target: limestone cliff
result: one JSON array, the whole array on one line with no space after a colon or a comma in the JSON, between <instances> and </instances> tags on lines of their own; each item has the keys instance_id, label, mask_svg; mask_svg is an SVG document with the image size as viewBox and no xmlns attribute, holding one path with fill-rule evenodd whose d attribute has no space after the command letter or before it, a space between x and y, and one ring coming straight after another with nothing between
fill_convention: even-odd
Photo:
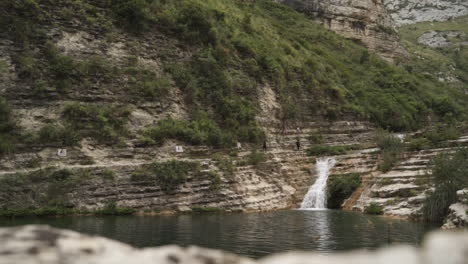
<instances>
[{"instance_id":1,"label":"limestone cliff","mask_svg":"<svg viewBox=\"0 0 468 264\"><path fill-rule=\"evenodd\" d=\"M468 2L464 0L384 0L385 6L392 17L398 25L411 24L428 21L444 21L461 16L468 15Z\"/></svg>"},{"instance_id":2,"label":"limestone cliff","mask_svg":"<svg viewBox=\"0 0 468 264\"><path fill-rule=\"evenodd\" d=\"M167 0L164 13L146 14L150 7L108 6L90 1L74 2L76 13L69 9L68 0L52 6L49 1L0 2L1 27L7 27L0 34L0 113L10 113L15 123L0 115L0 209L25 209L52 206L80 209L99 209L109 205L132 208L141 211L189 211L196 207L213 207L229 211L270 210L297 207L309 187L316 180L315 157L307 156L304 150L318 137L324 146L352 146L352 151L340 156L334 174L362 173L365 181L375 176L379 155L372 140L376 123L398 129L410 128L437 116L435 112L443 110L441 117L457 109L449 96L437 98L449 90L385 62L365 50L286 7L269 1L251 2L225 1L216 8L201 1L184 1L184 9ZM394 49L399 49L397 38L380 1L335 1L325 5L321 3L307 10L328 27L363 43L388 58L395 58ZM186 162L174 171L153 172L154 164L171 161ZM162 132L157 129L165 126L160 120L168 120L169 129ZM433 112L431 106L440 100L443 104ZM134 32L135 18L143 32ZM261 146L260 135L265 137L266 151ZM194 164L200 165L196 170L185 173ZM139 21L131 11L141 11ZM463 96L448 95L463 102ZM297 140L302 145L300 150L295 149ZM243 143L234 148L237 140Z\"/></svg>"},{"instance_id":3,"label":"limestone cliff","mask_svg":"<svg viewBox=\"0 0 468 264\"><path fill-rule=\"evenodd\" d=\"M403 58L407 57L407 53L403 47L399 44L399 36L395 30L395 26L392 19L387 13L382 0L355 0L351 1L345 0L329 0L325 1L311 0L275 0L288 5L315 18L315 20L332 30L367 47L369 50L378 54L384 58L392 61L398 58Z\"/></svg>"}]
</instances>

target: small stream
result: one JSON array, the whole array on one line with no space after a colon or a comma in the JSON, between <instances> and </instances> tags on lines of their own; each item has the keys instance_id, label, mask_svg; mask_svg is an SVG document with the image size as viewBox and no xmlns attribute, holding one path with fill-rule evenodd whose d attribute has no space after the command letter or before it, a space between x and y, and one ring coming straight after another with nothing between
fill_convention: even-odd
<instances>
[{"instance_id":1,"label":"small stream","mask_svg":"<svg viewBox=\"0 0 468 264\"><path fill-rule=\"evenodd\" d=\"M426 232L437 227L426 224L366 215L360 213L330 210L313 211L290 210L286 211L259 213L207 214L198 214L167 216L149 216L89 217L37 218L0 219L0 227L13 226L28 224L44 224L114 239L139 247L148 247L175 244L183 246L194 245L225 250L249 257L258 258L274 253L293 250L302 250L318 252L325 254L350 249L371 249L390 244L403 243L418 245Z\"/></svg>"}]
</instances>

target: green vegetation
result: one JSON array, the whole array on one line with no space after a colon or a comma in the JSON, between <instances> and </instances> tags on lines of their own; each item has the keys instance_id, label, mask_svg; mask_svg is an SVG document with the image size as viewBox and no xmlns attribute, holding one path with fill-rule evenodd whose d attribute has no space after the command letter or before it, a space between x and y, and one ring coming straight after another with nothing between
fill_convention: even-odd
<instances>
[{"instance_id":1,"label":"green vegetation","mask_svg":"<svg viewBox=\"0 0 468 264\"><path fill-rule=\"evenodd\" d=\"M427 195L423 209L423 216L426 221L441 222L447 214L449 206L453 203L457 201L456 191L468 187L468 162L468 149L465 148L460 150L453 154L440 154L433 159L432 182L435 186L435 190Z\"/></svg>"},{"instance_id":2,"label":"green vegetation","mask_svg":"<svg viewBox=\"0 0 468 264\"><path fill-rule=\"evenodd\" d=\"M373 215L381 215L385 212L383 212L383 207L380 205L374 202L371 202L365 209L365 213Z\"/></svg>"},{"instance_id":3,"label":"green vegetation","mask_svg":"<svg viewBox=\"0 0 468 264\"><path fill-rule=\"evenodd\" d=\"M166 139L176 139L194 145L206 145L216 147L230 147L235 145L236 141L235 136L228 131L222 131L216 122L208 118L201 118L193 121L177 120L168 118L160 121L157 126L148 129L143 132L142 143L147 144L163 144ZM244 131L247 133L242 137L247 140L258 141L263 137L263 132L257 127L251 131Z\"/></svg>"},{"instance_id":4,"label":"green vegetation","mask_svg":"<svg viewBox=\"0 0 468 264\"><path fill-rule=\"evenodd\" d=\"M166 71L173 76L176 83L185 93L187 102L194 108L205 110L209 118L217 123L223 131L237 130L248 131L256 127L254 119L256 108L256 86L269 82L280 96L280 102L283 107L282 120L299 119L299 111L319 111L325 116L332 119L349 112L369 118L384 128L395 130L413 129L426 124L426 116L460 118L465 95L456 89L448 88L428 76L412 73L388 64L349 41L325 30L304 16L286 7L264 0L251 3L224 0L220 1L183 0L176 3L168 1L116 0L109 3L119 24L132 31L141 33L159 29L188 43L194 43L202 48L186 63L175 63L171 60L166 63ZM317 98L315 105L302 105L299 99L305 96ZM237 131L234 136L242 139Z\"/></svg>"},{"instance_id":5,"label":"green vegetation","mask_svg":"<svg viewBox=\"0 0 468 264\"><path fill-rule=\"evenodd\" d=\"M327 207L333 209L339 209L345 200L351 196L355 190L361 186L361 175L357 173L350 173L352 174L340 175L332 175L329 179L327 183Z\"/></svg>"},{"instance_id":6,"label":"green vegetation","mask_svg":"<svg viewBox=\"0 0 468 264\"><path fill-rule=\"evenodd\" d=\"M398 162L401 157L402 153L404 149L404 145L401 139L385 130L377 130L375 137L376 146L380 148L382 157L382 161L378 167L381 172L386 172L392 169L394 165Z\"/></svg>"},{"instance_id":7,"label":"green vegetation","mask_svg":"<svg viewBox=\"0 0 468 264\"><path fill-rule=\"evenodd\" d=\"M134 172L131 177L132 181L152 181L158 184L163 190L167 191L171 191L175 189L179 184L185 183L190 173L195 176L200 175L199 168L200 164L193 162L171 160L166 162L156 162L146 166Z\"/></svg>"},{"instance_id":8,"label":"green vegetation","mask_svg":"<svg viewBox=\"0 0 468 264\"><path fill-rule=\"evenodd\" d=\"M16 127L16 123L12 115L12 111L10 106L4 98L0 96L0 159L4 155L12 152L14 148L14 144L17 137L15 134Z\"/></svg>"},{"instance_id":9,"label":"green vegetation","mask_svg":"<svg viewBox=\"0 0 468 264\"><path fill-rule=\"evenodd\" d=\"M27 173L18 173L13 175L9 175L0 179L0 217L20 217L33 216L40 217L74 215L82 214L105 215L124 215L133 214L135 210L127 208L118 208L115 203L110 203L104 208L96 210L88 210L77 208L70 202L70 194L80 192L80 187L84 184L92 181L96 182L113 180L113 172L108 170L96 171L46 168Z\"/></svg>"},{"instance_id":10,"label":"green vegetation","mask_svg":"<svg viewBox=\"0 0 468 264\"><path fill-rule=\"evenodd\" d=\"M226 177L231 178L234 176L235 166L235 165L232 159L228 158L224 158L220 157L222 158L216 158L217 164L216 164L220 170L222 172L223 172Z\"/></svg>"},{"instance_id":11,"label":"green vegetation","mask_svg":"<svg viewBox=\"0 0 468 264\"><path fill-rule=\"evenodd\" d=\"M231 148L237 141L257 144L263 141L265 136L255 118L259 109L259 90L266 86L272 87L282 108L278 116L283 122L302 121L303 117L317 114L332 120L351 114L359 118L370 119L379 126L392 131L416 129L427 124L429 120L456 120L465 118L467 96L458 87L442 83L424 72L436 73L441 67L430 70L422 66L432 63L413 61L404 67L396 67L369 53L366 49L327 30L306 16L273 1L189 0L171 1L153 0L63 1L14 0L0 2L0 29L21 50L12 56L14 66L22 83L30 87L31 97L50 100L60 100L99 89L116 95L117 104L161 101L180 89L188 106L189 120L162 120L160 124L143 132L140 142L145 145L160 145L167 139L179 139L189 144ZM116 25L132 34L129 63L106 59L101 55L79 56L61 51L46 33L51 23L66 28L69 21L75 21L84 31L105 33L101 39L111 40L116 34ZM83 136L96 137L100 142L109 143L127 135L123 125L126 119L125 114L117 118L109 113L97 110L75 122L64 115L67 124L52 120L39 137L32 141L40 144L73 145ZM455 63L458 79L466 80L466 48L460 47L457 52L429 50L424 55L441 54L444 63L436 63L446 68ZM159 39L168 47L155 49L161 68L149 67L137 58L146 46L147 39ZM12 138L1 135L0 152L9 152L16 142ZM417 25L417 30L401 29L405 38L416 47L412 32L428 30L423 26ZM320 144L323 139L318 135L312 137L313 144ZM423 148L426 142L414 142L414 149ZM453 22L462 30L464 18ZM313 98L312 103L304 103L303 98ZM77 131L69 138L64 138L71 131ZM389 28L377 28L386 32ZM120 111L111 107L112 112Z\"/></svg>"},{"instance_id":12,"label":"green vegetation","mask_svg":"<svg viewBox=\"0 0 468 264\"><path fill-rule=\"evenodd\" d=\"M452 83L451 86L460 87L466 89L468 86L468 47L458 44L461 42L468 41L468 30L466 26L468 22L468 16L466 16L443 22L426 22L403 26L399 30L405 45L412 55L410 63L405 66L412 72L423 72L446 79L449 75L461 81ZM452 31L457 31L465 33L464 37L447 38L451 46L442 48L430 48L418 44L417 40L424 33L432 30L437 32ZM446 100L444 97L440 97L438 106L439 112L445 112L445 106L451 107L449 103L450 99Z\"/></svg>"},{"instance_id":13,"label":"green vegetation","mask_svg":"<svg viewBox=\"0 0 468 264\"><path fill-rule=\"evenodd\" d=\"M314 133L309 136L310 143L311 142L313 144L322 144L324 140L322 135L317 133Z\"/></svg>"},{"instance_id":14,"label":"green vegetation","mask_svg":"<svg viewBox=\"0 0 468 264\"><path fill-rule=\"evenodd\" d=\"M62 116L66 123L66 126L78 133L80 137L92 137L103 143L112 143L127 135L127 131L125 126L132 111L127 107L123 106L90 104L78 103L69 103L63 108Z\"/></svg>"},{"instance_id":15,"label":"green vegetation","mask_svg":"<svg viewBox=\"0 0 468 264\"><path fill-rule=\"evenodd\" d=\"M419 151L425 149L436 147L442 147L449 140L454 140L458 139L461 135L461 129L455 124L436 124L436 125L426 128L422 133L411 138L408 144L407 149L411 151Z\"/></svg>"},{"instance_id":16,"label":"green vegetation","mask_svg":"<svg viewBox=\"0 0 468 264\"><path fill-rule=\"evenodd\" d=\"M321 145L317 145L311 147L307 149L306 150L307 155L312 156L332 156L345 154L349 151L358 149L361 147L358 145L353 145L335 146Z\"/></svg>"}]
</instances>

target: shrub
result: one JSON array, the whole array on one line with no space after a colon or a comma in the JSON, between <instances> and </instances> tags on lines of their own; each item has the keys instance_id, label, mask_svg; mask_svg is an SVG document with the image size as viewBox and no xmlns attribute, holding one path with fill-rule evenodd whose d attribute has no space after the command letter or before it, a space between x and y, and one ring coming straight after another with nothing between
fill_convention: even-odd
<instances>
[{"instance_id":1,"label":"shrub","mask_svg":"<svg viewBox=\"0 0 468 264\"><path fill-rule=\"evenodd\" d=\"M379 130L376 132L375 139L376 145L381 149L382 157L382 162L378 165L378 169L383 172L389 172L399 160L404 149L404 145L401 139L384 130Z\"/></svg>"},{"instance_id":2,"label":"shrub","mask_svg":"<svg viewBox=\"0 0 468 264\"><path fill-rule=\"evenodd\" d=\"M131 177L131 181L153 181L159 184L164 191L172 191L179 185L186 182L190 172L195 176L198 176L200 168L198 163L183 161L171 160L169 161L160 163L156 162L146 166L134 172Z\"/></svg>"},{"instance_id":3,"label":"shrub","mask_svg":"<svg viewBox=\"0 0 468 264\"><path fill-rule=\"evenodd\" d=\"M312 156L332 156L346 154L348 151L357 149L361 146L357 145L336 146L319 145L317 146L313 146L307 149L306 150L307 155Z\"/></svg>"},{"instance_id":4,"label":"shrub","mask_svg":"<svg viewBox=\"0 0 468 264\"><path fill-rule=\"evenodd\" d=\"M422 138L414 138L410 140L407 146L407 149L410 151L418 151L429 148L432 144L431 141L424 137L420 137Z\"/></svg>"},{"instance_id":5,"label":"shrub","mask_svg":"<svg viewBox=\"0 0 468 264\"><path fill-rule=\"evenodd\" d=\"M131 109L124 106L104 105L77 103L69 103L63 108L62 115L66 123L66 127L68 126L82 137L86 137L87 136L96 138L99 142L110 143L118 141L120 137L125 136L127 133L126 124L131 113Z\"/></svg>"},{"instance_id":6,"label":"shrub","mask_svg":"<svg viewBox=\"0 0 468 264\"><path fill-rule=\"evenodd\" d=\"M333 209L339 209L345 200L351 196L355 190L361 186L361 178L360 174L352 173L353 174L339 175L333 176L329 178L327 185L327 207Z\"/></svg>"},{"instance_id":7,"label":"shrub","mask_svg":"<svg viewBox=\"0 0 468 264\"><path fill-rule=\"evenodd\" d=\"M434 158L433 162L432 177L432 182L435 186L435 190L427 195L424 203L423 212L423 216L426 221L441 222L447 214L449 206L457 201L456 191L468 187L468 163L466 162L468 159L468 149L465 148L458 151L454 154L440 154Z\"/></svg>"},{"instance_id":8,"label":"shrub","mask_svg":"<svg viewBox=\"0 0 468 264\"><path fill-rule=\"evenodd\" d=\"M381 215L385 212L383 212L383 207L380 205L374 202L372 202L365 208L365 212L366 214L377 215Z\"/></svg>"},{"instance_id":9,"label":"shrub","mask_svg":"<svg viewBox=\"0 0 468 264\"><path fill-rule=\"evenodd\" d=\"M112 0L111 3L113 11L120 25L121 25L134 32L138 33L146 30L149 28L149 24L155 20L151 14L150 3L155 1L139 0Z\"/></svg>"},{"instance_id":10,"label":"shrub","mask_svg":"<svg viewBox=\"0 0 468 264\"><path fill-rule=\"evenodd\" d=\"M313 133L315 134L310 134L309 139L311 143L316 144L322 144L324 140L323 136L321 134L317 134Z\"/></svg>"},{"instance_id":11,"label":"shrub","mask_svg":"<svg viewBox=\"0 0 468 264\"><path fill-rule=\"evenodd\" d=\"M266 161L266 157L264 153L262 152L258 152L257 150L253 150L247 157L247 164L255 166L257 166Z\"/></svg>"},{"instance_id":12,"label":"shrub","mask_svg":"<svg viewBox=\"0 0 468 264\"><path fill-rule=\"evenodd\" d=\"M47 124L39 130L36 138L33 139L34 143L45 144L55 144L61 146L76 146L80 140L79 135L76 130L69 126L65 127L57 124Z\"/></svg>"},{"instance_id":13,"label":"shrub","mask_svg":"<svg viewBox=\"0 0 468 264\"><path fill-rule=\"evenodd\" d=\"M223 130L214 121L207 118L203 118L192 121L180 120L175 120L171 118L167 118L160 121L157 126L144 131L142 139L150 139L155 143L160 145L163 144L166 139L175 139L194 145L206 145L216 147L231 147L235 145L236 141L231 132ZM147 143L151 141L145 140Z\"/></svg>"},{"instance_id":14,"label":"shrub","mask_svg":"<svg viewBox=\"0 0 468 264\"><path fill-rule=\"evenodd\" d=\"M14 149L14 145L17 136L15 132L16 128L16 123L14 119L12 114L12 110L10 106L4 98L0 96L0 157L6 154L11 153Z\"/></svg>"}]
</instances>

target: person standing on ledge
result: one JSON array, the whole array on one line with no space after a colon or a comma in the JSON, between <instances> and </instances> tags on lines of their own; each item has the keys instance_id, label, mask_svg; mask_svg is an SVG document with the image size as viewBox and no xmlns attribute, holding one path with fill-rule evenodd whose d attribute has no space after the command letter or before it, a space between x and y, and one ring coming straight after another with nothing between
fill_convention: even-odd
<instances>
[{"instance_id":1,"label":"person standing on ledge","mask_svg":"<svg viewBox=\"0 0 468 264\"><path fill-rule=\"evenodd\" d=\"M301 146L300 140L298 137L296 140L296 147L298 151L300 150Z\"/></svg>"},{"instance_id":2,"label":"person standing on ledge","mask_svg":"<svg viewBox=\"0 0 468 264\"><path fill-rule=\"evenodd\" d=\"M267 151L267 146L266 139L263 143L263 151L267 152L265 151Z\"/></svg>"}]
</instances>

